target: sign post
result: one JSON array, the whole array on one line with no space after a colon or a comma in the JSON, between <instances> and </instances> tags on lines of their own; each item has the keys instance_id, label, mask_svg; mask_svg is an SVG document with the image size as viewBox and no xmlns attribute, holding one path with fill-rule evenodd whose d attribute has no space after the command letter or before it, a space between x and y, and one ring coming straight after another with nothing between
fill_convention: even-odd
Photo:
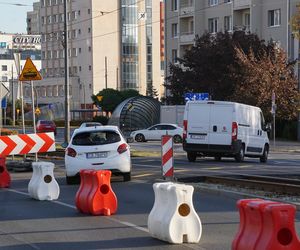
<instances>
[{"instance_id":1,"label":"sign post","mask_svg":"<svg viewBox=\"0 0 300 250\"><path fill-rule=\"evenodd\" d=\"M31 89L32 108L33 124L34 133L36 133L36 123L35 116L34 97L34 90L33 81L38 80L42 80L42 77L30 58L27 58L23 69L22 72L19 77L19 81L30 81ZM22 93L21 91L21 95L23 101L23 91L21 86ZM35 161L37 161L37 153L35 153ZM23 118L24 116L24 111L23 109L22 116Z\"/></svg>"},{"instance_id":2,"label":"sign post","mask_svg":"<svg viewBox=\"0 0 300 250\"><path fill-rule=\"evenodd\" d=\"M273 115L273 145L275 148L276 143L275 145L275 128L276 114L276 110L275 97L275 93L273 90L272 95L272 107L271 112Z\"/></svg>"}]
</instances>

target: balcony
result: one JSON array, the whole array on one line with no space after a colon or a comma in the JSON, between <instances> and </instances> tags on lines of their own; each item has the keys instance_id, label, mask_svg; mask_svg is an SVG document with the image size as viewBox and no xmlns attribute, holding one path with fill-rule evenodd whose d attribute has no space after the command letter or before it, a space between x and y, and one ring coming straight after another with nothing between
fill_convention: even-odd
<instances>
[{"instance_id":1,"label":"balcony","mask_svg":"<svg viewBox=\"0 0 300 250\"><path fill-rule=\"evenodd\" d=\"M251 2L253 1L249 0L234 0L233 3L234 5L233 6L234 10L245 9L250 8Z\"/></svg>"},{"instance_id":2,"label":"balcony","mask_svg":"<svg viewBox=\"0 0 300 250\"><path fill-rule=\"evenodd\" d=\"M186 32L181 32L180 37L180 42L183 43L188 43L192 44L194 43L195 35L193 31L190 31Z\"/></svg>"},{"instance_id":3,"label":"balcony","mask_svg":"<svg viewBox=\"0 0 300 250\"><path fill-rule=\"evenodd\" d=\"M190 15L194 15L195 8L194 5L194 1L192 0L182 0L180 6L180 14L181 16Z\"/></svg>"}]
</instances>

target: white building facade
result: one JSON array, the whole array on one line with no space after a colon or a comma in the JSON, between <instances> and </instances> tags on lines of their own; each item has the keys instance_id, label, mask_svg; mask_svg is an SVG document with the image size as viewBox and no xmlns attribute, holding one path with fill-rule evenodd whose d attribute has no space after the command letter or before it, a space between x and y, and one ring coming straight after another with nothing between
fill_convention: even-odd
<instances>
[{"instance_id":1,"label":"white building facade","mask_svg":"<svg viewBox=\"0 0 300 250\"><path fill-rule=\"evenodd\" d=\"M163 95L163 71L161 65L161 2L156 0L148 0L135 2L127 0L104 1L94 0L81 1L67 1L69 30L68 34L69 44L68 55L70 78L71 109L92 108L91 96L106 88L111 88L120 90L135 89L145 96L149 84L158 91L159 97ZM64 35L64 11L63 0L40 0L40 24L42 35L42 69L43 81L38 83L43 90L45 103L64 102L64 64L65 58L63 45Z\"/></svg>"}]
</instances>

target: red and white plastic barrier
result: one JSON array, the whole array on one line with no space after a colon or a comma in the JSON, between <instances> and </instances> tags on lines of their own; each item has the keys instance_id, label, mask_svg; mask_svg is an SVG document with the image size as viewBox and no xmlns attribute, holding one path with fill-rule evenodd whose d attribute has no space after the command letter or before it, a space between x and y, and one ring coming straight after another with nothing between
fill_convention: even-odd
<instances>
[{"instance_id":1,"label":"red and white plastic barrier","mask_svg":"<svg viewBox=\"0 0 300 250\"><path fill-rule=\"evenodd\" d=\"M162 154L162 173L163 177L167 177L172 178L174 175L173 155L173 137L169 135L163 135L161 140Z\"/></svg>"},{"instance_id":2,"label":"red and white plastic barrier","mask_svg":"<svg viewBox=\"0 0 300 250\"><path fill-rule=\"evenodd\" d=\"M296 208L292 205L272 201L256 199L239 200L237 204L240 212L240 227L232 243L232 250L287 250L285 249L294 250L300 249L300 242L295 230L294 224Z\"/></svg>"},{"instance_id":3,"label":"red and white plastic barrier","mask_svg":"<svg viewBox=\"0 0 300 250\"><path fill-rule=\"evenodd\" d=\"M35 153L55 151L56 150L55 145L54 132L50 132L48 133L25 134L5 136L0 136L0 156L14 155L18 154L22 154Z\"/></svg>"}]
</instances>

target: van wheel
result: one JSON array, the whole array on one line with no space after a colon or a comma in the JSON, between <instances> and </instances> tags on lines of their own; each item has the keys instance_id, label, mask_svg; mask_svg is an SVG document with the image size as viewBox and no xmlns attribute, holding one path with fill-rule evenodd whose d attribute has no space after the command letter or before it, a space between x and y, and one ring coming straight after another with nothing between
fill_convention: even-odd
<instances>
[{"instance_id":1,"label":"van wheel","mask_svg":"<svg viewBox=\"0 0 300 250\"><path fill-rule=\"evenodd\" d=\"M189 162L195 162L196 160L197 155L196 154L195 152L187 152L187 158Z\"/></svg>"},{"instance_id":2,"label":"van wheel","mask_svg":"<svg viewBox=\"0 0 300 250\"><path fill-rule=\"evenodd\" d=\"M138 142L144 142L145 140L145 138L143 134L138 134L135 136L135 140Z\"/></svg>"},{"instance_id":3,"label":"van wheel","mask_svg":"<svg viewBox=\"0 0 300 250\"><path fill-rule=\"evenodd\" d=\"M181 143L182 141L182 139L180 135L175 135L173 138L174 143Z\"/></svg>"},{"instance_id":4,"label":"van wheel","mask_svg":"<svg viewBox=\"0 0 300 250\"><path fill-rule=\"evenodd\" d=\"M264 148L263 154L260 158L260 162L265 163L267 162L269 150L267 144Z\"/></svg>"},{"instance_id":5,"label":"van wheel","mask_svg":"<svg viewBox=\"0 0 300 250\"><path fill-rule=\"evenodd\" d=\"M214 157L215 161L221 161L222 156L221 158L221 156L216 156Z\"/></svg>"},{"instance_id":6,"label":"van wheel","mask_svg":"<svg viewBox=\"0 0 300 250\"><path fill-rule=\"evenodd\" d=\"M128 173L124 173L123 176L123 181L126 182L130 181L131 179L131 173L130 172Z\"/></svg>"},{"instance_id":7,"label":"van wheel","mask_svg":"<svg viewBox=\"0 0 300 250\"><path fill-rule=\"evenodd\" d=\"M236 162L243 162L244 160L244 156L245 152L244 145L242 145L239 151L239 152L235 157Z\"/></svg>"}]
</instances>

